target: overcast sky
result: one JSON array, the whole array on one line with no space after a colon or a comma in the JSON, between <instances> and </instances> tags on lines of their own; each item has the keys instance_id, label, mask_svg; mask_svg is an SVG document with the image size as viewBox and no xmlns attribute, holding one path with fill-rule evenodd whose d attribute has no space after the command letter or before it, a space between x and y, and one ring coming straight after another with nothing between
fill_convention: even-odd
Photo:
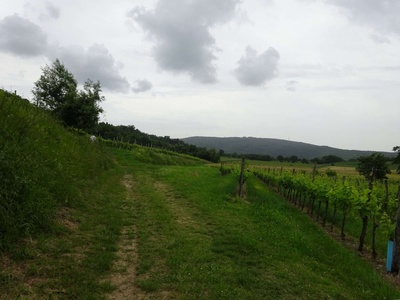
<instances>
[{"instance_id":1,"label":"overcast sky","mask_svg":"<svg viewBox=\"0 0 400 300\"><path fill-rule=\"evenodd\" d=\"M58 58L81 84L88 78L100 81L106 101L102 105L105 111L102 120L117 125L133 125L143 132L176 138L195 136L241 137L246 136L284 139L347 149L392 151L393 146L400 145L400 0L129 0L62 0L52 1L2 0L0 14L0 87L14 91L31 100L34 82L41 76L41 68Z\"/></svg>"}]
</instances>

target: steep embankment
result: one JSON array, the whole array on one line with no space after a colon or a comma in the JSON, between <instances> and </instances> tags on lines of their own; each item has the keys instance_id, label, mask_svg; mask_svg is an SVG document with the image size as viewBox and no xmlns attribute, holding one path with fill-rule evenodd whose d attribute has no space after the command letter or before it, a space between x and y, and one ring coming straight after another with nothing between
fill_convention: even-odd
<instances>
[{"instance_id":1,"label":"steep embankment","mask_svg":"<svg viewBox=\"0 0 400 300\"><path fill-rule=\"evenodd\" d=\"M73 207L80 204L85 195L85 191L90 187L91 179L109 167L111 163L107 150L96 144L90 142L86 136L81 136L74 132L68 131L49 115L18 96L0 90L0 214L0 250L7 248L12 241L37 232L51 230L56 213L60 207Z\"/></svg>"}]
</instances>

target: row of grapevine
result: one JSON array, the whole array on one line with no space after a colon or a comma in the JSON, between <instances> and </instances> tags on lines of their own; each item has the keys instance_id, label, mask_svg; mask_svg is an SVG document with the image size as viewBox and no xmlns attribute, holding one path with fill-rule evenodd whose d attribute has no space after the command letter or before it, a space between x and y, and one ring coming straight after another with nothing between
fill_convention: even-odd
<instances>
[{"instance_id":1,"label":"row of grapevine","mask_svg":"<svg viewBox=\"0 0 400 300\"><path fill-rule=\"evenodd\" d=\"M292 172L282 171L278 172L264 169L257 169L252 172L270 187L274 189L303 210L307 210L310 215L315 215L318 221L319 219L324 227L329 220L332 231L337 222L337 216L340 215L341 219L340 227L342 239L345 239L345 231L346 219L349 215L361 217L363 225L360 237L358 250L363 252L364 239L369 221L370 220L372 224L372 254L375 259L377 254L375 242L376 238L376 229L380 227L388 239L393 239L398 202L397 197L397 184L384 182L366 182L365 180L344 178L338 179L336 176L330 177L325 174L317 175L304 172Z\"/></svg>"},{"instance_id":2,"label":"row of grapevine","mask_svg":"<svg viewBox=\"0 0 400 300\"><path fill-rule=\"evenodd\" d=\"M239 166L238 161L233 161L236 163L234 164L221 162L220 171L221 175L225 175L230 174L232 173L236 175L238 181L237 196L242 197L244 197L244 185L247 179L251 174L248 169L246 165L245 160L243 157Z\"/></svg>"}]
</instances>

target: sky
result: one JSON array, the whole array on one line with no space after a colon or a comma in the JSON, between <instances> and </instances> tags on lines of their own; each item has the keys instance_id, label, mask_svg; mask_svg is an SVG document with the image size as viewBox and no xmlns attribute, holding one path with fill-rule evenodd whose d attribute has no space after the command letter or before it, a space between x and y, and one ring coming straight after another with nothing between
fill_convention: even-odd
<instances>
[{"instance_id":1,"label":"sky","mask_svg":"<svg viewBox=\"0 0 400 300\"><path fill-rule=\"evenodd\" d=\"M42 68L58 58L82 85L88 79L99 80L106 100L101 104L105 112L100 120L116 125L133 125L143 132L174 138L198 136L277 138L345 149L389 151L400 142L400 1L395 0L86 0L2 0L0 14L0 88L13 91L28 99L33 97L31 91L42 73Z\"/></svg>"}]
</instances>

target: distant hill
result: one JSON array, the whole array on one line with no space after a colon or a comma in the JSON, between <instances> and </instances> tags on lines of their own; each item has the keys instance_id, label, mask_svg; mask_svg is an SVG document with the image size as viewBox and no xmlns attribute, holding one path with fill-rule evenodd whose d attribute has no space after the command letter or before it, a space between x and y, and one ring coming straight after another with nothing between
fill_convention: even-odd
<instances>
[{"instance_id":1,"label":"distant hill","mask_svg":"<svg viewBox=\"0 0 400 300\"><path fill-rule=\"evenodd\" d=\"M320 158L327 155L334 155L340 157L345 160L353 159L362 156L366 156L378 151L374 151L348 150L335 148L327 146L321 146L300 142L269 138L239 137L198 137L190 137L181 139L186 143L194 145L198 147L204 147L209 149L213 148L217 150L222 150L226 153L249 154L258 154L269 155L273 157L280 155L287 157L295 155L301 159L303 158L307 159ZM391 152L380 152L379 152L388 157L395 157L397 153Z\"/></svg>"}]
</instances>

